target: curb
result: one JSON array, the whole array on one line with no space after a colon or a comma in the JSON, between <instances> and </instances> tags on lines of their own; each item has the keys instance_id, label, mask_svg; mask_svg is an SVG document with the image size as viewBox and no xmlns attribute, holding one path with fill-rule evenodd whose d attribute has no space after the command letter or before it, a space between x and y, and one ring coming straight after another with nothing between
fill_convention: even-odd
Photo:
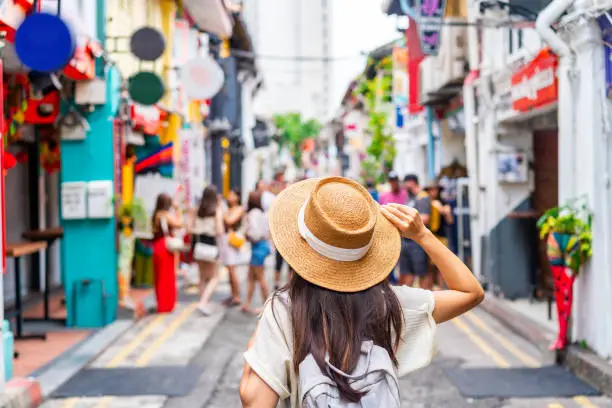
<instances>
[{"instance_id":1,"label":"curb","mask_svg":"<svg viewBox=\"0 0 612 408\"><path fill-rule=\"evenodd\" d=\"M514 332L536 346L543 355L546 361L554 361L566 367L574 374L606 395L612 395L612 366L594 353L574 345L569 346L565 352L556 353L547 349L555 337L555 333L522 314L511 309L500 300L491 295L487 295L480 307Z\"/></svg>"},{"instance_id":2,"label":"curb","mask_svg":"<svg viewBox=\"0 0 612 408\"><path fill-rule=\"evenodd\" d=\"M30 378L14 378L6 384L4 392L0 396L0 408L37 408L42 402L42 394L40 385L36 379Z\"/></svg>"}]
</instances>

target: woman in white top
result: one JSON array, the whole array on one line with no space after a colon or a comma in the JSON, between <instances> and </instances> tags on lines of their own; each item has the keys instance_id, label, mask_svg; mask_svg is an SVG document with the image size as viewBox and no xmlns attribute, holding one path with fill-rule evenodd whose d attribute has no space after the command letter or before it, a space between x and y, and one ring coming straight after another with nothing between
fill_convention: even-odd
<instances>
[{"instance_id":1,"label":"woman in white top","mask_svg":"<svg viewBox=\"0 0 612 408\"><path fill-rule=\"evenodd\" d=\"M217 260L205 259L197 259L197 254L194 247L199 243L212 247L216 247L216 253L219 254L219 241L222 236L224 231L222 213L217 191L215 185L210 185L204 189L197 213L191 231L193 238L194 257L198 265L200 278L199 287L200 298L198 309L201 313L208 316L211 312L208 306L209 300L219 281L218 268L218 264Z\"/></svg>"},{"instance_id":2,"label":"woman in white top","mask_svg":"<svg viewBox=\"0 0 612 408\"><path fill-rule=\"evenodd\" d=\"M352 388L353 381L346 374L355 374L358 362L363 361L363 345L377 346L391 362L395 376L402 375L427 365L433 357L436 324L453 318L476 306L485 296L479 283L464 264L425 228L416 210L396 204L380 207L363 187L354 181L339 177L306 180L290 186L280 194L269 213L270 232L277 248L295 271L287 290L275 294L267 304L255 334L248 346L240 393L244 407L274 408L281 399L287 407L302 408L306 382L312 378L300 374L300 363L315 361L317 371L329 380L324 387L334 387L335 396L343 400L358 403L369 391L361 392ZM420 244L439 268L450 290L435 292L407 287L391 287L387 279L397 262L401 249L400 234Z\"/></svg>"},{"instance_id":3,"label":"woman in white top","mask_svg":"<svg viewBox=\"0 0 612 408\"><path fill-rule=\"evenodd\" d=\"M267 218L262 208L262 195L258 192L250 192L248 200L247 225L247 238L251 244L251 259L249 269L247 296L246 300L242 307L242 311L249 313L251 312L251 306L256 284L260 286L262 300L267 300L269 293L264 274L264 266L265 260L270 254L270 248L268 240L268 231Z\"/></svg>"}]
</instances>

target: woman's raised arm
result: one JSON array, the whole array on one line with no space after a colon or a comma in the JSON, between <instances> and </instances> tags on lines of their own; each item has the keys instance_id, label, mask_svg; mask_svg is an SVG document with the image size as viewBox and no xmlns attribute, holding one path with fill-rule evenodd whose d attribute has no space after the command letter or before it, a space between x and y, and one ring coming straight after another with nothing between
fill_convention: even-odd
<instances>
[{"instance_id":1,"label":"woman's raised arm","mask_svg":"<svg viewBox=\"0 0 612 408\"><path fill-rule=\"evenodd\" d=\"M425 227L417 211L411 208L396 204L391 204L380 208L383 215L393 223L404 237L414 240L425 250L444 278L449 290L434 292L435 306L433 316L437 323L453 319L478 305L484 298L484 291L478 281L464 263L443 244Z\"/></svg>"}]
</instances>

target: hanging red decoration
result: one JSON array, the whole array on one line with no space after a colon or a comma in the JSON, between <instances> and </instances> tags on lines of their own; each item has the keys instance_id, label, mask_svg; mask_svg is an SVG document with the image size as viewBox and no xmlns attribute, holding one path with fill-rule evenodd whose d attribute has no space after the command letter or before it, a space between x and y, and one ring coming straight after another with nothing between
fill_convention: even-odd
<instances>
[{"instance_id":1,"label":"hanging red decoration","mask_svg":"<svg viewBox=\"0 0 612 408\"><path fill-rule=\"evenodd\" d=\"M27 152L25 151L20 151L15 156L18 163L22 164L27 162L29 157Z\"/></svg>"},{"instance_id":2,"label":"hanging red decoration","mask_svg":"<svg viewBox=\"0 0 612 408\"><path fill-rule=\"evenodd\" d=\"M3 164L4 170L9 170L13 168L17 163L15 156L8 152L4 152L3 160Z\"/></svg>"}]
</instances>

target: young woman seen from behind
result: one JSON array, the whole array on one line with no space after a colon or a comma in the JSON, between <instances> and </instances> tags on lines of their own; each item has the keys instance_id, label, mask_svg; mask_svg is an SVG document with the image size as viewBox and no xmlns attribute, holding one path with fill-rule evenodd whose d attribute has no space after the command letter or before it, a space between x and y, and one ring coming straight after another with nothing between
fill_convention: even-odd
<instances>
[{"instance_id":1,"label":"young woman seen from behind","mask_svg":"<svg viewBox=\"0 0 612 408\"><path fill-rule=\"evenodd\" d=\"M224 237L223 248L223 261L228 270L231 289L231 296L224 301L224 304L228 306L238 306L241 302L240 286L236 271L236 266L242 262L244 248L239 248L232 245L230 239L232 234L238 234L242 226L242 222L246 212L240 202L241 193L235 190L230 190L226 198L228 207L223 216L223 220L226 233Z\"/></svg>"},{"instance_id":2,"label":"young woman seen from behind","mask_svg":"<svg viewBox=\"0 0 612 408\"><path fill-rule=\"evenodd\" d=\"M171 235L178 229L183 228L183 221L177 203L167 194L164 193L157 196L155 208L152 218L153 244L153 261L155 293L157 302L157 313L171 313L175 306L177 295L176 278L177 254L171 252L167 249L165 239L167 236Z\"/></svg>"},{"instance_id":3,"label":"young woman seen from behind","mask_svg":"<svg viewBox=\"0 0 612 408\"><path fill-rule=\"evenodd\" d=\"M433 357L436 324L449 320L471 309L483 299L484 293L479 283L465 265L425 227L417 211L402 205L378 206L365 188L351 180L337 177L302 181L290 187L280 194L269 213L270 232L277 248L296 272L286 289L274 295L266 305L258 326L245 354L246 361L240 387L240 394L244 407L274 408L280 400L288 400L286 405L294 408L303 407L301 392L313 371L300 375L300 363L315 360L316 376L327 376L343 401L358 402L368 394L354 389L347 374L354 373L365 349L381 351L399 376L428 365ZM436 292L404 286L390 287L387 277L398 261L400 250L400 235L413 240L423 247L444 276L449 290ZM392 406L400 406L398 396Z\"/></svg>"},{"instance_id":4,"label":"young woman seen from behind","mask_svg":"<svg viewBox=\"0 0 612 408\"><path fill-rule=\"evenodd\" d=\"M218 268L218 261L209 259L197 259L195 252L195 246L200 243L213 247L219 248L219 241L223 234L223 225L222 212L216 188L213 184L204 189L197 213L192 228L194 252L194 256L198 266L199 272L199 290L200 298L198 309L202 314L207 315L211 314L208 303L219 281Z\"/></svg>"},{"instance_id":5,"label":"young woman seen from behind","mask_svg":"<svg viewBox=\"0 0 612 408\"><path fill-rule=\"evenodd\" d=\"M262 301L266 301L269 293L264 274L264 266L265 260L270 254L270 248L268 240L268 233L267 218L262 208L261 200L262 196L260 192L250 192L248 200L247 225L247 238L251 244L251 259L249 269L247 296L246 301L243 305L242 310L248 313L252 312L251 306L256 284L260 285Z\"/></svg>"}]
</instances>

